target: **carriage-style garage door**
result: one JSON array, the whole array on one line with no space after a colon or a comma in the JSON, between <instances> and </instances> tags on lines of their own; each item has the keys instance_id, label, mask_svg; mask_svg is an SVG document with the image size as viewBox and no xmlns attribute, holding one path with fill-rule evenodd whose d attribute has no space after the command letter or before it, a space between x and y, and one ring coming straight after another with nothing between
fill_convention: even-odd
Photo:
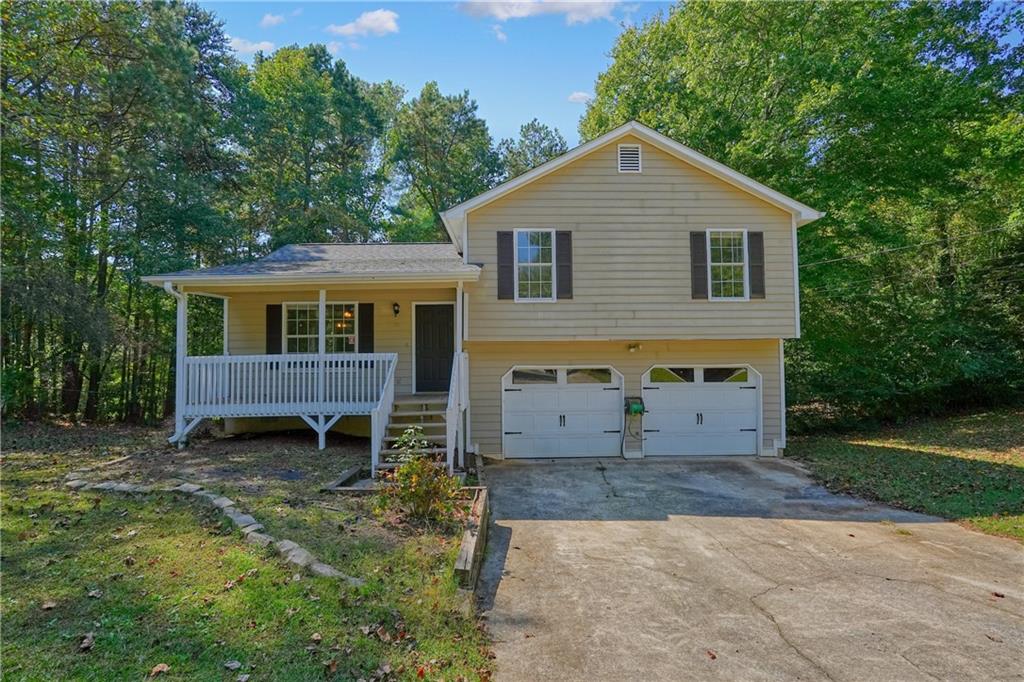
<instances>
[{"instance_id":1,"label":"carriage-style garage door","mask_svg":"<svg viewBox=\"0 0 1024 682\"><path fill-rule=\"evenodd\" d=\"M757 455L758 417L760 408L758 376L751 368L742 366L699 367L679 365L653 367L643 377L643 394L646 410L643 420L644 456L699 455Z\"/></svg>"},{"instance_id":2,"label":"carriage-style garage door","mask_svg":"<svg viewBox=\"0 0 1024 682\"><path fill-rule=\"evenodd\" d=\"M606 366L574 367L554 366L514 367L502 378L502 423L504 456L510 458L597 457L618 456L620 452L623 421L623 376L613 368Z\"/></svg>"}]
</instances>

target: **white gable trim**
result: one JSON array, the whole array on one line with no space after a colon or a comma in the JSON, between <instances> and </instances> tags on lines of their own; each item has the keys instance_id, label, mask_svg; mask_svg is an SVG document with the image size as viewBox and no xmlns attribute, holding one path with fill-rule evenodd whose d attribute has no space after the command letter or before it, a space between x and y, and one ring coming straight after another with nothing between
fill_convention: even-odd
<instances>
[{"instance_id":1,"label":"white gable trim","mask_svg":"<svg viewBox=\"0 0 1024 682\"><path fill-rule=\"evenodd\" d=\"M792 214L797 225L802 225L821 218L825 214L784 195L636 121L631 121L611 131L494 188L445 211L441 216L447 230L461 252L465 247L454 235L464 234L467 214L549 174L607 144L627 135L633 135L717 178L766 202Z\"/></svg>"}]
</instances>

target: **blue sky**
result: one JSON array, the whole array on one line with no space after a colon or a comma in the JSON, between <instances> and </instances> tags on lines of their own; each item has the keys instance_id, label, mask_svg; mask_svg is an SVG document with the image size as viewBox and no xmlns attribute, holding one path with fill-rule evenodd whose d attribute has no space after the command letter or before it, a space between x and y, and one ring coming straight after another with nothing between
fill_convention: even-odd
<instances>
[{"instance_id":1,"label":"blue sky","mask_svg":"<svg viewBox=\"0 0 1024 682\"><path fill-rule=\"evenodd\" d=\"M290 44L323 43L359 77L371 81L393 80L415 95L428 80L436 80L445 94L469 90L495 139L516 136L520 125L535 117L558 128L572 146L578 142L577 125L597 76L609 63L608 55L623 25L666 11L670 3L601 1L588 2L526 1L510 2L201 2L219 17L240 58L249 61L257 48L267 51Z\"/></svg>"}]
</instances>

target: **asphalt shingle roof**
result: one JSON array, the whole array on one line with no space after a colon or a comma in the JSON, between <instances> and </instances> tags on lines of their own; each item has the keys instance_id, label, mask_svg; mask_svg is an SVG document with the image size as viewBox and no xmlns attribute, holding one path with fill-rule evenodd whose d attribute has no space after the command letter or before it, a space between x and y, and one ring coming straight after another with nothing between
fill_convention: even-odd
<instances>
[{"instance_id":1,"label":"asphalt shingle roof","mask_svg":"<svg viewBox=\"0 0 1024 682\"><path fill-rule=\"evenodd\" d=\"M419 274L426 276L472 274L479 272L478 266L465 264L454 245L447 243L403 243L325 244L296 244L285 246L254 262L159 274L145 278L150 281L161 279L170 280L245 277L272 277L276 275L291 277L337 276L342 277L364 276L368 277L398 275L406 277Z\"/></svg>"}]
</instances>

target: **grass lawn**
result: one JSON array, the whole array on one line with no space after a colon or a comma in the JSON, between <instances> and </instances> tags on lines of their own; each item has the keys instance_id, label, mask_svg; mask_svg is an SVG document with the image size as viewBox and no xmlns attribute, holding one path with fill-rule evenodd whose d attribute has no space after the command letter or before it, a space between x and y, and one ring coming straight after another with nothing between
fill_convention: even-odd
<instances>
[{"instance_id":1,"label":"grass lawn","mask_svg":"<svg viewBox=\"0 0 1024 682\"><path fill-rule=\"evenodd\" d=\"M926 513L957 521L987 533L1011 537L1024 541L1024 408L1010 408L948 418L928 420L868 433L792 438L785 454L809 465L815 477L831 490L861 496L902 508Z\"/></svg>"},{"instance_id":2,"label":"grass lawn","mask_svg":"<svg viewBox=\"0 0 1024 682\"><path fill-rule=\"evenodd\" d=\"M319 488L354 460L360 441L333 441L325 452L316 451L314 435L204 441L180 453L163 444L163 431L118 427L79 427L55 425L4 426L2 500L2 675L9 680L73 679L90 680L143 679L162 663L168 667L158 679L235 680L248 673L250 680L368 679L420 679L478 679L490 676L489 640L475 618L464 614L452 572L460 534L456 528L425 531L384 524L373 515L372 500L319 493ZM270 551L245 544L227 520L207 507L168 493L140 497L100 492L73 493L64 487L65 473L131 453L142 454L91 476L143 481L166 477L187 466L199 483L232 497L243 510L256 516L273 536L295 540L328 563L368 582L358 589L340 581L297 573ZM231 660L242 664L236 671L224 667Z\"/></svg>"}]
</instances>

